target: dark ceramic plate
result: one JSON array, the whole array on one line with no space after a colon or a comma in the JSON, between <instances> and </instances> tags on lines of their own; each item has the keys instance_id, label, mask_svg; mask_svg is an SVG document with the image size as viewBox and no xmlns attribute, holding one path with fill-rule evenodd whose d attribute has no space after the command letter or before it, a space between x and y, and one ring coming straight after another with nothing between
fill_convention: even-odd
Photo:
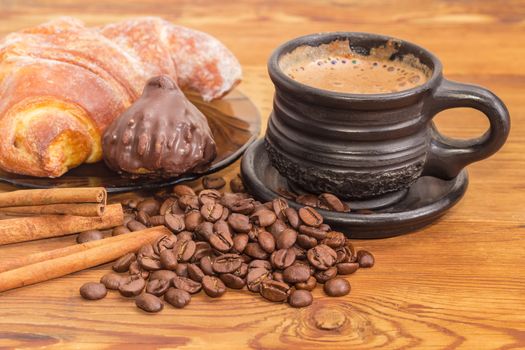
<instances>
[{"instance_id":1,"label":"dark ceramic plate","mask_svg":"<svg viewBox=\"0 0 525 350\"><path fill-rule=\"evenodd\" d=\"M429 224L441 216L461 199L468 186L468 175L464 169L455 179L448 181L441 180L433 177L421 177L411 186L403 197L395 203L375 211L371 214L342 213L323 210L319 209L325 220L332 228L344 232L352 238L381 238L394 236L413 231ZM250 146L243 157L241 165L241 172L247 189L261 201L267 201L293 190L286 181L270 163L262 140L258 140ZM298 209L301 205L289 199L289 205Z\"/></svg>"},{"instance_id":2,"label":"dark ceramic plate","mask_svg":"<svg viewBox=\"0 0 525 350\"><path fill-rule=\"evenodd\" d=\"M135 179L123 178L105 166L103 162L91 164L85 164L71 170L59 178L41 178L19 175L0 171L0 181L21 187L30 188L71 187L88 187L101 186L106 187L108 192L115 193L137 190L156 188L173 185L180 182L193 180L203 175L215 172L231 164L239 158L250 144L257 139L260 129L261 120L258 110L248 97L235 89L222 99L208 103L203 101L196 95L191 93L187 94L189 98L202 112L207 118L218 148L218 154L208 170L202 174L186 174L179 177L164 179Z\"/></svg>"}]
</instances>

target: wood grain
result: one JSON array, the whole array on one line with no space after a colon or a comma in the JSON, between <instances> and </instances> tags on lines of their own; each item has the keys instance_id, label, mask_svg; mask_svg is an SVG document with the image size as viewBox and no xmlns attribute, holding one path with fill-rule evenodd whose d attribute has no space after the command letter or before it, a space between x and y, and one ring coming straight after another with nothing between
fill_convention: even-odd
<instances>
[{"instance_id":1,"label":"wood grain","mask_svg":"<svg viewBox=\"0 0 525 350\"><path fill-rule=\"evenodd\" d=\"M102 301L86 302L80 299L78 289L84 282L98 280L110 267L103 266L45 283L0 294L0 348L89 348L274 349L358 349L377 348L394 349L520 349L525 348L525 166L525 101L523 97L525 82L525 1L357 1L274 0L270 1L128 1L124 2L55 0L51 1L0 0L0 35L61 15L74 15L94 25L138 15L160 15L174 22L211 33L227 44L239 58L244 68L244 80L239 88L253 99L265 118L271 110L273 87L266 73L266 60L273 49L288 39L312 32L341 30L378 32L404 38L428 48L441 58L448 78L484 85L498 94L509 107L513 125L508 142L498 154L488 160L469 166L470 184L466 197L443 218L431 226L412 234L390 239L354 242L376 254L377 265L372 269L359 271L350 278L352 293L346 297L331 300L316 290L314 306L299 310L266 302L248 292L231 291L218 301L202 295L196 296L187 309L177 310L167 306L161 314L148 315L135 308L133 302L112 294ZM477 111L458 109L444 112L437 118L439 129L449 136L468 137L480 135L488 125ZM74 244L74 236L0 247L0 258L41 251ZM238 170L238 163L220 173L231 178Z\"/></svg>"}]
</instances>

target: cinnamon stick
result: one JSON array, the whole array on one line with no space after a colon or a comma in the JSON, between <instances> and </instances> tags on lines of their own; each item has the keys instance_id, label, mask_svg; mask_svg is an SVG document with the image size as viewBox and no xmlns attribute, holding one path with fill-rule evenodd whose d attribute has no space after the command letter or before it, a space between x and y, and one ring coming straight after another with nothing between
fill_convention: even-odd
<instances>
[{"instance_id":1,"label":"cinnamon stick","mask_svg":"<svg viewBox=\"0 0 525 350\"><path fill-rule=\"evenodd\" d=\"M49 252L49 256L58 256L43 261L36 258L34 263L0 273L0 292L9 290L45 281L83 270L112 261L128 253L137 251L142 245L153 242L162 235L170 235L171 233L165 226L159 226L153 228L137 231L123 235L104 239L104 244L100 244L99 241L88 242L78 246L71 254L61 255L64 251L60 248L58 253L53 251ZM125 240L120 236L125 236Z\"/></svg>"},{"instance_id":2,"label":"cinnamon stick","mask_svg":"<svg viewBox=\"0 0 525 350\"><path fill-rule=\"evenodd\" d=\"M81 203L79 204L49 204L45 205L23 206L5 207L0 209L0 213L33 215L52 214L64 214L80 216L102 216L105 208L105 205L101 203Z\"/></svg>"},{"instance_id":3,"label":"cinnamon stick","mask_svg":"<svg viewBox=\"0 0 525 350\"><path fill-rule=\"evenodd\" d=\"M100 203L105 204L107 199L107 193L104 187L94 187L90 188L57 188L45 189L23 190L14 191L10 192L0 193L0 207L27 206L54 204L79 203Z\"/></svg>"},{"instance_id":4,"label":"cinnamon stick","mask_svg":"<svg viewBox=\"0 0 525 350\"><path fill-rule=\"evenodd\" d=\"M84 243L67 246L62 248L25 255L21 254L15 257L4 260L0 260L0 273L6 271L47 260L53 259L76 253L86 250L87 248L91 248L107 244L108 240L107 238L105 239L97 240ZM111 237L111 241L128 240L130 236L127 234L123 234L117 236Z\"/></svg>"},{"instance_id":5,"label":"cinnamon stick","mask_svg":"<svg viewBox=\"0 0 525 350\"><path fill-rule=\"evenodd\" d=\"M33 217L25 217L2 220L0 220L0 245L28 241L45 238L57 237L89 230L111 228L122 224L124 216L121 204L113 204L106 207L104 214L100 217L90 217L67 215L48 215Z\"/></svg>"}]
</instances>

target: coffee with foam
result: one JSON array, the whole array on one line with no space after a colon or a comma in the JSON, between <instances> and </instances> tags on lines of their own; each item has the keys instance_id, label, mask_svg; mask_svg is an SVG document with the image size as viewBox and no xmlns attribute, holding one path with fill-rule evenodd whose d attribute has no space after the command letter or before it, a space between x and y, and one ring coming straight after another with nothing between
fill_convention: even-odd
<instances>
[{"instance_id":1,"label":"coffee with foam","mask_svg":"<svg viewBox=\"0 0 525 350\"><path fill-rule=\"evenodd\" d=\"M324 44L317 47L305 46L300 47L284 56L279 63L283 72L293 79L303 84L320 89L345 93L362 94L368 94L391 93L410 89L423 84L428 80L431 74L430 69L421 63L418 59L411 55L401 56L392 55L395 51L394 45L387 45L370 50L370 55L361 55L351 50L348 41L335 41L329 44Z\"/></svg>"}]
</instances>

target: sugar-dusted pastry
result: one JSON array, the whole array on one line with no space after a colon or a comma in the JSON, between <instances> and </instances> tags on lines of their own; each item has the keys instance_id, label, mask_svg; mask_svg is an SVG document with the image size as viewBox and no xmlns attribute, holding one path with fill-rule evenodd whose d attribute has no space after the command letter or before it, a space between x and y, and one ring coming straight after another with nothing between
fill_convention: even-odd
<instances>
[{"instance_id":1,"label":"sugar-dusted pastry","mask_svg":"<svg viewBox=\"0 0 525 350\"><path fill-rule=\"evenodd\" d=\"M173 80L167 74L150 79L147 83L141 97L137 100L119 117L115 119L105 132L103 138L103 150L105 163L112 169L122 173L128 173L134 175L144 175L170 177L175 176L188 172L199 172L206 169L216 155L216 146L205 116L188 100Z\"/></svg>"},{"instance_id":2,"label":"sugar-dusted pastry","mask_svg":"<svg viewBox=\"0 0 525 350\"><path fill-rule=\"evenodd\" d=\"M102 157L101 137L107 126L138 98L146 81L151 77L164 74L175 80L180 87L196 90L205 100L221 97L235 86L241 79L241 68L233 54L216 39L206 34L172 24L159 18L144 17L98 28L86 28L81 21L71 18L62 18L8 35L0 41L0 169L10 172L43 177L56 177L81 164L99 161Z\"/></svg>"}]
</instances>

